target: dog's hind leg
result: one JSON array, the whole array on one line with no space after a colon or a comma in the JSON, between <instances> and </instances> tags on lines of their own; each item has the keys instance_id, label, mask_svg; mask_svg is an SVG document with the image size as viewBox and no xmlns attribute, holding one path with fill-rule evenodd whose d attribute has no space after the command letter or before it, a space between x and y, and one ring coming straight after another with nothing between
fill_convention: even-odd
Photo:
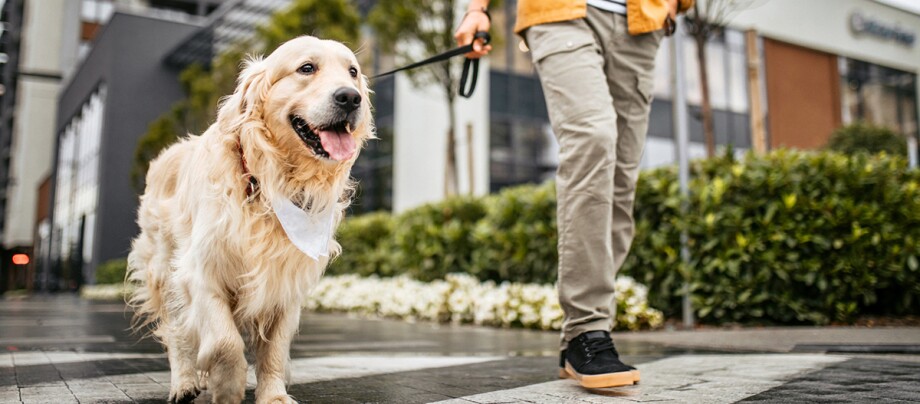
<instances>
[{"instance_id":1,"label":"dog's hind leg","mask_svg":"<svg viewBox=\"0 0 920 404\"><path fill-rule=\"evenodd\" d=\"M128 271L126 281L136 287L128 303L135 308L134 330L149 329L166 348L170 365L171 376L170 391L168 401L172 403L191 403L199 393L194 365L194 347L183 344L188 341L176 326L176 313L170 313L169 304L170 296L175 296L176 291L170 289L170 261L173 251L171 239L160 228L154 211L142 203L139 222L144 230L132 243L132 250L128 257Z\"/></svg>"},{"instance_id":2,"label":"dog's hind leg","mask_svg":"<svg viewBox=\"0 0 920 404\"><path fill-rule=\"evenodd\" d=\"M292 309L287 309L277 315L270 324L257 324L257 327L264 329L264 339L257 330L253 335L256 363L256 369L257 385L255 394L257 404L283 404L296 403L287 395L285 384L288 378L289 366L289 354L291 341L299 324L300 314L300 305L295 305Z\"/></svg>"}]
</instances>

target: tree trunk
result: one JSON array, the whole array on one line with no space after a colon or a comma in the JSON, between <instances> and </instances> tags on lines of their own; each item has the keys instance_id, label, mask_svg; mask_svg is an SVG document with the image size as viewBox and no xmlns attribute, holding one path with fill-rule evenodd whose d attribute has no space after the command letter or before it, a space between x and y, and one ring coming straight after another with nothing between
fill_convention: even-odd
<instances>
[{"instance_id":1,"label":"tree trunk","mask_svg":"<svg viewBox=\"0 0 920 404\"><path fill-rule=\"evenodd\" d=\"M454 129L455 123L454 103L452 99L448 104L449 112L449 126L447 134L445 177L445 197L457 195L459 191L458 186L456 152L456 135Z\"/></svg>"},{"instance_id":2,"label":"tree trunk","mask_svg":"<svg viewBox=\"0 0 920 404\"><path fill-rule=\"evenodd\" d=\"M454 92L453 77L450 68L450 63L444 63L445 75L447 79L445 83L449 121L449 125L447 133L445 168L445 176L444 193L445 197L450 197L459 193L459 185L456 156L456 139L455 128L456 124L455 103L456 97Z\"/></svg>"},{"instance_id":3,"label":"tree trunk","mask_svg":"<svg viewBox=\"0 0 920 404\"><path fill-rule=\"evenodd\" d=\"M749 90L749 106L752 147L756 154L763 154L767 151L764 119L761 103L762 99L760 75L761 64L759 51L757 45L757 33L753 28L745 32L748 64L747 68L748 74L747 74Z\"/></svg>"},{"instance_id":4,"label":"tree trunk","mask_svg":"<svg viewBox=\"0 0 920 404\"><path fill-rule=\"evenodd\" d=\"M714 132L713 115L710 98L708 70L707 65L706 40L706 36L702 35L693 35L697 45L697 54L699 67L702 102L701 109L701 117L705 142L706 146L707 157L713 157L715 154L715 143Z\"/></svg>"}]
</instances>

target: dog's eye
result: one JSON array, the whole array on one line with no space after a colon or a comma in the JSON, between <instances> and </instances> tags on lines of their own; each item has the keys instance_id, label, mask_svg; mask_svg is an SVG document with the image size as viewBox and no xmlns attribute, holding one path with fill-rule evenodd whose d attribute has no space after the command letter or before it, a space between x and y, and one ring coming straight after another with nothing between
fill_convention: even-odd
<instances>
[{"instance_id":1,"label":"dog's eye","mask_svg":"<svg viewBox=\"0 0 920 404\"><path fill-rule=\"evenodd\" d=\"M358 74L358 72L356 68L354 67L350 67L349 70L350 75L354 78L357 78Z\"/></svg>"},{"instance_id":2,"label":"dog's eye","mask_svg":"<svg viewBox=\"0 0 920 404\"><path fill-rule=\"evenodd\" d=\"M298 72L305 74L311 74L315 73L316 69L315 65L311 63L307 63L303 65L298 69Z\"/></svg>"}]
</instances>

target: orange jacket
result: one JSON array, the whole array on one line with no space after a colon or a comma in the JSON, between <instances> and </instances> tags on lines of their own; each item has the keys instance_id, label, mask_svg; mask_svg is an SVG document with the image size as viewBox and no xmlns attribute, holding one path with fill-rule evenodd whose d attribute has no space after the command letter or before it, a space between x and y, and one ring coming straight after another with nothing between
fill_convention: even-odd
<instances>
[{"instance_id":1,"label":"orange jacket","mask_svg":"<svg viewBox=\"0 0 920 404\"><path fill-rule=\"evenodd\" d=\"M514 30L517 34L534 25L546 23L571 20L585 17L587 12L587 5L586 0L519 0L517 7L517 20ZM667 0L627 0L627 21L629 33L635 35L655 31L663 28L668 12ZM682 12L692 7L694 0L678 0L678 10Z\"/></svg>"}]
</instances>

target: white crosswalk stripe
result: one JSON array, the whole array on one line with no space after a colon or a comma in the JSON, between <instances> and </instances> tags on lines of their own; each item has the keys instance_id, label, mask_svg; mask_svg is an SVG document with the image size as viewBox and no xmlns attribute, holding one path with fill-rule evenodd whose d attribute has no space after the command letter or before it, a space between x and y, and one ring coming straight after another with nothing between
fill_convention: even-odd
<instances>
[{"instance_id":1,"label":"white crosswalk stripe","mask_svg":"<svg viewBox=\"0 0 920 404\"><path fill-rule=\"evenodd\" d=\"M426 356L332 356L314 358L292 359L292 384L298 384L345 378L350 378L409 371L471 364L497 360L503 358L489 356L475 357ZM254 387L255 383L254 373L250 371L249 383Z\"/></svg>"},{"instance_id":2,"label":"white crosswalk stripe","mask_svg":"<svg viewBox=\"0 0 920 404\"><path fill-rule=\"evenodd\" d=\"M601 403L661 401L669 402L716 403L731 403L773 388L798 375L823 368L828 365L844 361L847 357L841 356L772 354L768 355L689 355L672 357L636 366L642 373L642 381L639 385L621 388L588 390L580 387L573 380L561 380L469 396L440 402L446 404L489 404L522 402L533 403Z\"/></svg>"}]
</instances>

